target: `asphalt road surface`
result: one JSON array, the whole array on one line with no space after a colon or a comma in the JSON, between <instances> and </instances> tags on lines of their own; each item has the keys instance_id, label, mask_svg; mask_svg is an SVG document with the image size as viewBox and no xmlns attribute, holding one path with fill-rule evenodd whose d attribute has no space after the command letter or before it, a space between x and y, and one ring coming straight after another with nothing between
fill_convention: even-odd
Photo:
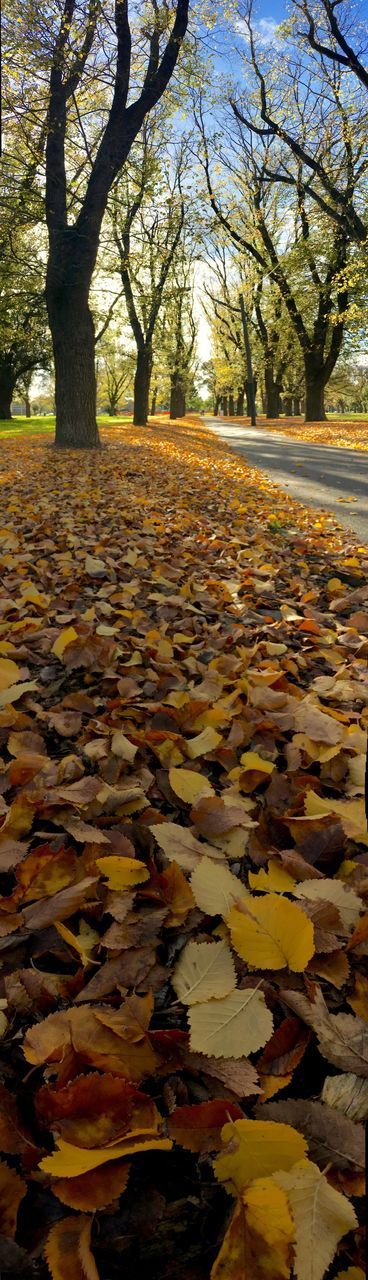
<instances>
[{"instance_id":1,"label":"asphalt road surface","mask_svg":"<svg viewBox=\"0 0 368 1280\"><path fill-rule=\"evenodd\" d=\"M263 471L292 497L306 505L329 511L364 545L368 544L368 453L295 440L290 437L255 427L241 426L211 418L205 418L206 424L230 446L247 459L250 463ZM341 503L341 498L355 500Z\"/></svg>"}]
</instances>

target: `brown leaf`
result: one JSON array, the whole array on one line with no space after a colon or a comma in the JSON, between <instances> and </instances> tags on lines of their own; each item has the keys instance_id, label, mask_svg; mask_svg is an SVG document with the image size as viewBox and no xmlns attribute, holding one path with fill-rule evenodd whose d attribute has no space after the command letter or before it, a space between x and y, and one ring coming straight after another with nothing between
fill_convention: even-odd
<instances>
[{"instance_id":1,"label":"brown leaf","mask_svg":"<svg viewBox=\"0 0 368 1280\"><path fill-rule=\"evenodd\" d=\"M243 1113L237 1104L215 1099L213 1101L195 1106L185 1106L176 1108L168 1123L168 1133L180 1145L194 1152L209 1152L221 1149L221 1131L225 1123L229 1120L243 1119Z\"/></svg>"},{"instance_id":2,"label":"brown leaf","mask_svg":"<svg viewBox=\"0 0 368 1280\"><path fill-rule=\"evenodd\" d=\"M16 1231L18 1210L21 1202L27 1191L27 1185L19 1175L4 1162L0 1160L0 1233L10 1239L14 1238Z\"/></svg>"},{"instance_id":3,"label":"brown leaf","mask_svg":"<svg viewBox=\"0 0 368 1280\"><path fill-rule=\"evenodd\" d=\"M317 1035L321 1052L327 1060L345 1071L350 1071L359 1076L368 1077L368 1028L362 1020L344 1013L330 1014L321 991L317 986L311 1001L299 991L282 991L282 997L301 1019L311 1026Z\"/></svg>"},{"instance_id":4,"label":"brown leaf","mask_svg":"<svg viewBox=\"0 0 368 1280\"><path fill-rule=\"evenodd\" d=\"M330 1161L337 1169L348 1169L356 1171L365 1171L365 1151L364 1126L353 1122L345 1116L337 1114L336 1110L321 1102L298 1099L291 1099L287 1101L267 1102L255 1110L260 1119L268 1119L289 1124L307 1137L310 1158L322 1166L322 1170Z\"/></svg>"},{"instance_id":5,"label":"brown leaf","mask_svg":"<svg viewBox=\"0 0 368 1280\"><path fill-rule=\"evenodd\" d=\"M70 1280L99 1280L98 1274L93 1256L90 1247L91 1231L93 1218L82 1215L76 1217L70 1216L56 1223L51 1229L48 1235L45 1247L45 1255L53 1280L65 1280L65 1275Z\"/></svg>"},{"instance_id":6,"label":"brown leaf","mask_svg":"<svg viewBox=\"0 0 368 1280\"><path fill-rule=\"evenodd\" d=\"M113 1206L114 1201L118 1200L127 1187L130 1169L130 1164L126 1161L121 1160L105 1164L85 1174L72 1178L54 1179L52 1183L53 1194L64 1204L71 1208L84 1212L93 1212Z\"/></svg>"}]
</instances>

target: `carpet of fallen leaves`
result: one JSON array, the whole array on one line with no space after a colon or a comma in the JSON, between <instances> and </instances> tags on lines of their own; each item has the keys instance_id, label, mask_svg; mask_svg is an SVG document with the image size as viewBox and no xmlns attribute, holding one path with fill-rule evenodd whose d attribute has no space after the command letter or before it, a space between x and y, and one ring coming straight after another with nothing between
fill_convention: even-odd
<instances>
[{"instance_id":1,"label":"carpet of fallen leaves","mask_svg":"<svg viewBox=\"0 0 368 1280\"><path fill-rule=\"evenodd\" d=\"M298 507L200 426L108 429L102 453L61 455L38 439L1 444L0 506L0 859L1 881L0 1268L2 1280L118 1280L123 1275L152 1280L321 1280L327 1269L341 1280L362 1280L363 1128L368 1112L368 840L364 803L364 767L368 713L368 550L347 544L332 518Z\"/></svg>"},{"instance_id":2,"label":"carpet of fallen leaves","mask_svg":"<svg viewBox=\"0 0 368 1280\"><path fill-rule=\"evenodd\" d=\"M317 423L306 423L299 417L273 420L260 416L256 418L258 428L290 436L297 440L336 447L344 447L358 451L368 451L368 420L341 420L335 419ZM250 418L245 417L241 418L223 418L224 423L231 422L246 426L250 424Z\"/></svg>"}]
</instances>

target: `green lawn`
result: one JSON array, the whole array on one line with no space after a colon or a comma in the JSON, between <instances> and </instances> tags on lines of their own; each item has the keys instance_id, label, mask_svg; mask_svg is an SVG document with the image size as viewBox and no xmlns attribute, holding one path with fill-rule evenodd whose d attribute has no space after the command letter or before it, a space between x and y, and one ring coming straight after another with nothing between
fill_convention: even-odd
<instances>
[{"instance_id":1,"label":"green lawn","mask_svg":"<svg viewBox=\"0 0 368 1280\"><path fill-rule=\"evenodd\" d=\"M12 436L39 434L42 433L49 434L54 432L55 428L55 415L25 417L21 415L16 415L10 420L6 420L0 421L0 435L5 437ZM97 417L97 421L99 425L111 425L111 423L118 424L122 422L132 422L132 417L117 417L112 420L108 414L102 414Z\"/></svg>"}]
</instances>

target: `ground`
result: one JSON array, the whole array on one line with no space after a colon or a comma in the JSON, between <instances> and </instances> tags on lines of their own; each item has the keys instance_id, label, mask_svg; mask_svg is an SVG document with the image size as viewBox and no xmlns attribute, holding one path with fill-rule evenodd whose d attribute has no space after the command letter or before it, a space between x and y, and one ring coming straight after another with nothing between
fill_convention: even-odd
<instances>
[{"instance_id":1,"label":"ground","mask_svg":"<svg viewBox=\"0 0 368 1280\"><path fill-rule=\"evenodd\" d=\"M368 545L368 464L360 451L332 445L292 438L276 431L252 426L206 418L206 422L210 425L217 435L238 452L252 465L260 467L272 481L281 486L289 495L306 504L333 515L355 536Z\"/></svg>"},{"instance_id":2,"label":"ground","mask_svg":"<svg viewBox=\"0 0 368 1280\"><path fill-rule=\"evenodd\" d=\"M368 549L356 544L330 515L301 507L194 420L138 430L126 425L104 429L101 453L57 453L41 436L5 438L1 446L0 503L0 823L2 989L0 1117L1 1161L0 1268L2 1279L120 1280L121 1273L156 1280L229 1280L262 1254L261 1276L288 1276L295 1246L316 1260L322 1241L306 1238L313 1224L290 1211L295 1183L322 1196L323 1275L340 1244L329 1277L353 1268L348 1280L362 1280L363 1122L367 1116L367 830L363 793L368 697ZM231 1238L225 1233L236 1199Z\"/></svg>"},{"instance_id":3,"label":"ground","mask_svg":"<svg viewBox=\"0 0 368 1280\"><path fill-rule=\"evenodd\" d=\"M292 436L296 440L324 445L329 445L363 451L368 451L368 424L367 415L359 414L346 415L328 414L326 422L314 423L305 423L301 417L290 418L282 417L276 420L266 419L264 415L257 415L257 429L264 431L270 431L284 435ZM226 418L226 423L230 422L237 423L243 426L249 425L249 418L244 417Z\"/></svg>"}]
</instances>

